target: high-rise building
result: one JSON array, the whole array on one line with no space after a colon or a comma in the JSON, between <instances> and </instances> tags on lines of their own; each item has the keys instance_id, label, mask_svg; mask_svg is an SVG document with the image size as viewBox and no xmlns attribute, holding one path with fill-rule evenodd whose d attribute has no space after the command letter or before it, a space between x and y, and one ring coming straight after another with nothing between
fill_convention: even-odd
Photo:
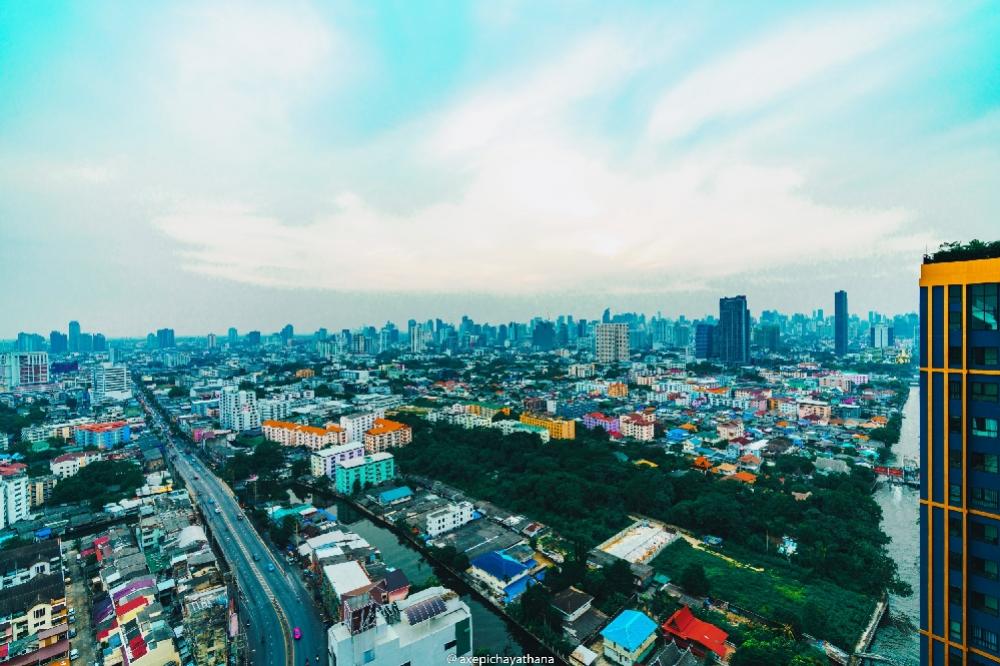
<instances>
[{"instance_id":1,"label":"high-rise building","mask_svg":"<svg viewBox=\"0 0 1000 666\"><path fill-rule=\"evenodd\" d=\"M93 372L93 401L98 404L107 401L119 401L131 398L131 392L129 387L127 366L123 365L115 365L111 363L103 363L95 368Z\"/></svg>"},{"instance_id":2,"label":"high-rise building","mask_svg":"<svg viewBox=\"0 0 1000 666\"><path fill-rule=\"evenodd\" d=\"M93 343L92 346L92 351L97 352L107 352L107 343L106 338L103 334L99 333L95 333L92 338Z\"/></svg>"},{"instance_id":3,"label":"high-rise building","mask_svg":"<svg viewBox=\"0 0 1000 666\"><path fill-rule=\"evenodd\" d=\"M213 333L208 333L206 340L206 345L208 349L212 349L216 348L217 344L217 336Z\"/></svg>"},{"instance_id":4,"label":"high-rise building","mask_svg":"<svg viewBox=\"0 0 1000 666\"><path fill-rule=\"evenodd\" d=\"M629 341L629 328L627 323L600 323L595 326L594 342L596 358L599 363L610 363L628 360L630 356Z\"/></svg>"},{"instance_id":5,"label":"high-rise building","mask_svg":"<svg viewBox=\"0 0 1000 666\"><path fill-rule=\"evenodd\" d=\"M294 328L292 324L286 324L282 329L280 333L280 337L283 344L286 345L290 344L294 337Z\"/></svg>"},{"instance_id":6,"label":"high-rise building","mask_svg":"<svg viewBox=\"0 0 1000 666\"><path fill-rule=\"evenodd\" d=\"M222 428L239 432L261 428L261 421L257 405L256 394L252 391L239 390L236 386L228 386L223 388L220 396L219 409L220 424Z\"/></svg>"},{"instance_id":7,"label":"high-rise building","mask_svg":"<svg viewBox=\"0 0 1000 666\"><path fill-rule=\"evenodd\" d=\"M14 523L27 518L29 514L30 505L28 477L24 471L16 470L12 471L0 471L0 529L4 529Z\"/></svg>"},{"instance_id":8,"label":"high-rise building","mask_svg":"<svg viewBox=\"0 0 1000 666\"><path fill-rule=\"evenodd\" d=\"M698 359L708 359L716 356L714 345L716 326L711 324L701 323L695 327L695 357Z\"/></svg>"},{"instance_id":9,"label":"high-rise building","mask_svg":"<svg viewBox=\"0 0 1000 666\"><path fill-rule=\"evenodd\" d=\"M847 292L843 290L835 292L835 318L834 323L835 345L835 355L842 356L847 353L848 341L848 321L849 317Z\"/></svg>"},{"instance_id":10,"label":"high-rise building","mask_svg":"<svg viewBox=\"0 0 1000 666\"><path fill-rule=\"evenodd\" d=\"M920 636L922 664L994 664L1000 661L1000 462L1000 359L997 351L1000 346L1000 257L974 260L934 262L932 257L922 267L920 281L920 333L919 337L921 473L920 500Z\"/></svg>"},{"instance_id":11,"label":"high-rise building","mask_svg":"<svg viewBox=\"0 0 1000 666\"><path fill-rule=\"evenodd\" d=\"M175 334L173 328L161 328L163 329L158 329L156 333L157 345L159 349L166 349L175 347Z\"/></svg>"},{"instance_id":12,"label":"high-rise building","mask_svg":"<svg viewBox=\"0 0 1000 666\"><path fill-rule=\"evenodd\" d=\"M887 348L892 346L893 339L892 332L892 327L882 323L870 326L869 333L869 343L870 347L877 349Z\"/></svg>"},{"instance_id":13,"label":"high-rise building","mask_svg":"<svg viewBox=\"0 0 1000 666\"><path fill-rule=\"evenodd\" d=\"M235 347L238 343L238 330L234 327L230 327L228 330L227 337L228 343L231 347Z\"/></svg>"},{"instance_id":14,"label":"high-rise building","mask_svg":"<svg viewBox=\"0 0 1000 666\"><path fill-rule=\"evenodd\" d=\"M0 354L0 386L6 386L10 388L49 383L49 365L47 352L10 352Z\"/></svg>"},{"instance_id":15,"label":"high-rise building","mask_svg":"<svg viewBox=\"0 0 1000 666\"><path fill-rule=\"evenodd\" d=\"M719 306L720 316L718 333L720 345L717 353L723 363L731 365L744 365L750 362L750 318L746 298L743 294L733 297L721 297Z\"/></svg>"},{"instance_id":16,"label":"high-rise building","mask_svg":"<svg viewBox=\"0 0 1000 666\"><path fill-rule=\"evenodd\" d=\"M68 339L67 335L55 330L50 332L49 341L49 352L52 354L65 354L68 350Z\"/></svg>"},{"instance_id":17,"label":"high-rise building","mask_svg":"<svg viewBox=\"0 0 1000 666\"><path fill-rule=\"evenodd\" d=\"M68 350L71 352L79 352L79 339L81 331L81 327L78 321L73 320L68 323Z\"/></svg>"},{"instance_id":18,"label":"high-rise building","mask_svg":"<svg viewBox=\"0 0 1000 666\"><path fill-rule=\"evenodd\" d=\"M247 342L249 346L254 347L259 347L261 340L261 335L260 331L250 331L247 335Z\"/></svg>"}]
</instances>

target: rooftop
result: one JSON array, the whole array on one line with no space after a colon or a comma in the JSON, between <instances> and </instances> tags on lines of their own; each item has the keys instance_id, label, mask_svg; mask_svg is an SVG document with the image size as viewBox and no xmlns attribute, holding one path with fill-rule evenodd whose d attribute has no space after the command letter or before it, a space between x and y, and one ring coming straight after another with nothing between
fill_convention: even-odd
<instances>
[{"instance_id":1,"label":"rooftop","mask_svg":"<svg viewBox=\"0 0 1000 666\"><path fill-rule=\"evenodd\" d=\"M622 647L629 652L635 650L655 632L656 628L655 622L643 613L635 610L624 610L613 621L600 632L604 639Z\"/></svg>"},{"instance_id":2,"label":"rooftop","mask_svg":"<svg viewBox=\"0 0 1000 666\"><path fill-rule=\"evenodd\" d=\"M942 243L937 250L924 255L923 260L924 264L965 261L985 259L995 259L1000 258L1000 241L981 241L976 238L967 243L955 242Z\"/></svg>"}]
</instances>

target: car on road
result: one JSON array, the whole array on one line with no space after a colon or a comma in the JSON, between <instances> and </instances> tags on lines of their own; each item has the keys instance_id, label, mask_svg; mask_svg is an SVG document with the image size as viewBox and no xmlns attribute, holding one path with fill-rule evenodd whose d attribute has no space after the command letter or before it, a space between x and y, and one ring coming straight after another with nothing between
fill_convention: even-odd
<instances>
[{"instance_id":1,"label":"car on road","mask_svg":"<svg viewBox=\"0 0 1000 666\"><path fill-rule=\"evenodd\" d=\"M222 513L221 512L221 508L220 507L216 507L215 509L215 513L218 514Z\"/></svg>"},{"instance_id":2,"label":"car on road","mask_svg":"<svg viewBox=\"0 0 1000 666\"><path fill-rule=\"evenodd\" d=\"M79 656L79 651L77 648L73 648L70 652L69 656L71 661L72 660L77 659Z\"/></svg>"},{"instance_id":3,"label":"car on road","mask_svg":"<svg viewBox=\"0 0 1000 666\"><path fill-rule=\"evenodd\" d=\"M252 557L254 561L259 561L259 557L255 552Z\"/></svg>"},{"instance_id":4,"label":"car on road","mask_svg":"<svg viewBox=\"0 0 1000 666\"><path fill-rule=\"evenodd\" d=\"M244 520L244 516L242 514L238 514L237 516L237 520L242 521Z\"/></svg>"},{"instance_id":5,"label":"car on road","mask_svg":"<svg viewBox=\"0 0 1000 666\"><path fill-rule=\"evenodd\" d=\"M274 572L275 568L273 564L273 563L268 563L267 567L268 571Z\"/></svg>"},{"instance_id":6,"label":"car on road","mask_svg":"<svg viewBox=\"0 0 1000 666\"><path fill-rule=\"evenodd\" d=\"M294 627L293 630L293 637L296 641L297 640L301 639L302 635L302 633L299 627Z\"/></svg>"},{"instance_id":7,"label":"car on road","mask_svg":"<svg viewBox=\"0 0 1000 666\"><path fill-rule=\"evenodd\" d=\"M77 631L75 628L71 628L68 633L69 638L75 638Z\"/></svg>"}]
</instances>

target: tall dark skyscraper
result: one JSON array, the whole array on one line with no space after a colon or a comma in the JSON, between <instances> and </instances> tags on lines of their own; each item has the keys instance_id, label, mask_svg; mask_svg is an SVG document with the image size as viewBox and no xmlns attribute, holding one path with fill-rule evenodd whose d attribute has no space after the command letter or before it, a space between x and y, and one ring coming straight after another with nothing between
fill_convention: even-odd
<instances>
[{"instance_id":1,"label":"tall dark skyscraper","mask_svg":"<svg viewBox=\"0 0 1000 666\"><path fill-rule=\"evenodd\" d=\"M54 330L50 332L49 341L49 352L52 354L62 354L67 352L68 348L68 338L66 334Z\"/></svg>"},{"instance_id":2,"label":"tall dark skyscraper","mask_svg":"<svg viewBox=\"0 0 1000 666\"><path fill-rule=\"evenodd\" d=\"M695 357L699 359L708 359L715 356L714 343L716 325L701 323L696 326L695 331Z\"/></svg>"},{"instance_id":3,"label":"tall dark skyscraper","mask_svg":"<svg viewBox=\"0 0 1000 666\"><path fill-rule=\"evenodd\" d=\"M719 346L717 353L722 362L729 365L742 365L748 363L750 359L750 318L745 295L740 295L733 297L725 297L720 299L720 318L718 334Z\"/></svg>"},{"instance_id":4,"label":"tall dark skyscraper","mask_svg":"<svg viewBox=\"0 0 1000 666\"><path fill-rule=\"evenodd\" d=\"M1000 430L1000 363L999 348L1000 257L987 259L923 264L920 281L920 335L919 339L921 472L920 501L920 640L922 664L995 664L1000 662Z\"/></svg>"},{"instance_id":5,"label":"tall dark skyscraper","mask_svg":"<svg viewBox=\"0 0 1000 666\"><path fill-rule=\"evenodd\" d=\"M156 335L158 349L164 349L175 347L175 334L173 329L169 328L165 328L161 329L158 329Z\"/></svg>"},{"instance_id":6,"label":"tall dark skyscraper","mask_svg":"<svg viewBox=\"0 0 1000 666\"><path fill-rule=\"evenodd\" d=\"M81 330L79 322L74 320L69 322L68 327L68 350L71 352L79 352L79 341Z\"/></svg>"},{"instance_id":7,"label":"tall dark skyscraper","mask_svg":"<svg viewBox=\"0 0 1000 666\"><path fill-rule=\"evenodd\" d=\"M835 319L834 323L835 343L835 355L842 356L846 354L848 343L848 321L849 317L847 292L843 290L835 292Z\"/></svg>"}]
</instances>

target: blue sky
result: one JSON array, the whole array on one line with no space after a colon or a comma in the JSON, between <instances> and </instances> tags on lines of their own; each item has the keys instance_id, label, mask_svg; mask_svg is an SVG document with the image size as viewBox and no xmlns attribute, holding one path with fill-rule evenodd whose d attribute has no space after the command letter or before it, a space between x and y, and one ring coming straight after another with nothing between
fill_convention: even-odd
<instances>
[{"instance_id":1,"label":"blue sky","mask_svg":"<svg viewBox=\"0 0 1000 666\"><path fill-rule=\"evenodd\" d=\"M290 320L301 329L463 314L490 321L567 313L595 318L604 307L693 315L714 311L719 295L747 293L753 311L831 309L833 290L847 288L855 312L913 310L920 253L944 240L998 237L1000 123L1000 6L990 2L760 3L399 2L391 3L94 3L7 3L0 7L0 243L3 247L0 335L63 327L69 318L114 335L138 334L166 324L191 334L229 327L273 329Z\"/></svg>"}]
</instances>

